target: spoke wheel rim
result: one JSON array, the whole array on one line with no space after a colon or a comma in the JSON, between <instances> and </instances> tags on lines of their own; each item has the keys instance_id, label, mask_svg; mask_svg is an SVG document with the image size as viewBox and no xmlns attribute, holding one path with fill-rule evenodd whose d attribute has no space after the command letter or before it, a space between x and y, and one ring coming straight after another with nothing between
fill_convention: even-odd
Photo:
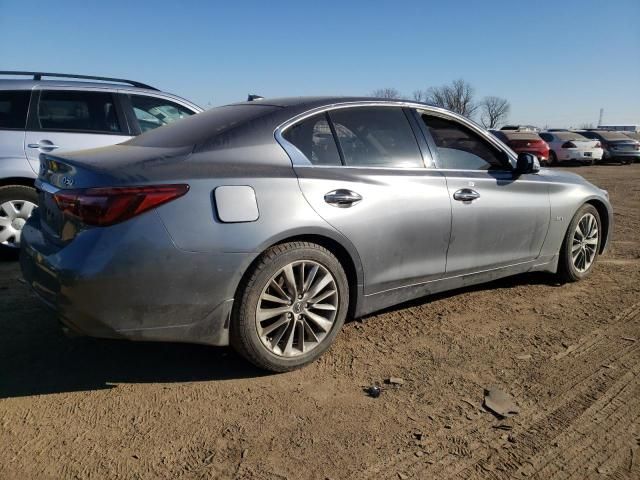
<instances>
[{"instance_id":1,"label":"spoke wheel rim","mask_svg":"<svg viewBox=\"0 0 640 480\"><path fill-rule=\"evenodd\" d=\"M318 347L332 330L338 313L339 295L335 278L323 264L310 260L302 260L289 263L270 278L260 295L256 309L256 329L261 342L272 354L282 357L294 357L306 354Z\"/></svg>"},{"instance_id":2,"label":"spoke wheel rim","mask_svg":"<svg viewBox=\"0 0 640 480\"><path fill-rule=\"evenodd\" d=\"M574 267L578 272L583 273L587 271L594 262L597 252L599 235L598 224L594 214L587 213L581 217L576 226L572 239L571 252L572 260Z\"/></svg>"},{"instance_id":3,"label":"spoke wheel rim","mask_svg":"<svg viewBox=\"0 0 640 480\"><path fill-rule=\"evenodd\" d=\"M26 200L10 200L0 204L0 245L12 248L19 248L21 232L26 221L31 215L36 206L34 203Z\"/></svg>"}]
</instances>

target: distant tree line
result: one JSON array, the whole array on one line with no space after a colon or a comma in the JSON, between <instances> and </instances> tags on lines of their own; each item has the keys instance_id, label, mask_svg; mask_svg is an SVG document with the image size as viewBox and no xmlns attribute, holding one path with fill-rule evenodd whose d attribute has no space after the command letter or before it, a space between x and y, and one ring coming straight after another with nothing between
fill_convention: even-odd
<instances>
[{"instance_id":1,"label":"distant tree line","mask_svg":"<svg viewBox=\"0 0 640 480\"><path fill-rule=\"evenodd\" d=\"M471 119L477 115L484 128L496 128L507 120L510 109L510 103L506 99L495 96L487 96L479 100L475 100L475 90L469 83L462 79L458 79L447 85L420 90L415 90L412 95L413 100L427 103L450 110ZM372 91L371 96L381 98L400 99L404 97L396 88L383 88Z\"/></svg>"}]
</instances>

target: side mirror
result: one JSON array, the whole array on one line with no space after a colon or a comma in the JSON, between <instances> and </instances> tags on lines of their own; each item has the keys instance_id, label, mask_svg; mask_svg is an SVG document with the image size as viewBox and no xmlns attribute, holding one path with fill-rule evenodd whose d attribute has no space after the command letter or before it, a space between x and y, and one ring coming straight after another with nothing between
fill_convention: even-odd
<instances>
[{"instance_id":1,"label":"side mirror","mask_svg":"<svg viewBox=\"0 0 640 480\"><path fill-rule=\"evenodd\" d=\"M528 153L523 152L518 154L516 167L514 172L519 175L524 174L535 173L539 172L540 168L540 164L538 159L534 154Z\"/></svg>"}]
</instances>

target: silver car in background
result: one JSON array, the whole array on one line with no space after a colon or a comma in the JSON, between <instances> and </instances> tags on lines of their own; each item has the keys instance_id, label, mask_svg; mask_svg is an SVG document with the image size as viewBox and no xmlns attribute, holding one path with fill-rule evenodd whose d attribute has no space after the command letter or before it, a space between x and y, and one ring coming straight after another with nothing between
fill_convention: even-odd
<instances>
[{"instance_id":1,"label":"silver car in background","mask_svg":"<svg viewBox=\"0 0 640 480\"><path fill-rule=\"evenodd\" d=\"M330 346L347 316L357 317L418 297L525 272L542 271L557 273L563 281L578 281L590 273L612 234L612 212L607 193L574 174L542 169L533 154L516 154L486 131L458 114L420 103L364 98L284 98L249 102L220 107L149 132L120 145L60 155L43 153L38 184L41 206L24 226L21 259L22 274L39 297L56 310L67 329L97 337L233 345L243 356L265 370L286 371L312 362Z\"/></svg>"},{"instance_id":2,"label":"silver car in background","mask_svg":"<svg viewBox=\"0 0 640 480\"><path fill-rule=\"evenodd\" d=\"M38 201L34 185L40 166L39 157L41 153L62 152L113 145L125 141L136 135L202 111L201 108L186 100L136 81L106 77L37 72L0 71L0 256L17 256L22 228Z\"/></svg>"}]
</instances>

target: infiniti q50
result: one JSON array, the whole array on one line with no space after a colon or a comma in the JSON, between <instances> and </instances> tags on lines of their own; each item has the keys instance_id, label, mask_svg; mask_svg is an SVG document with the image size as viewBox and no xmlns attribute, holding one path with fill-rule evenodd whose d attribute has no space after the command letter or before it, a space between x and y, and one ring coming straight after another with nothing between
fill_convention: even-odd
<instances>
[{"instance_id":1,"label":"infiniti q50","mask_svg":"<svg viewBox=\"0 0 640 480\"><path fill-rule=\"evenodd\" d=\"M330 346L347 316L356 317L418 297L530 271L548 271L569 282L587 277L612 234L612 212L607 193L574 174L540 168L533 154L517 154L476 124L452 112L420 103L359 98L287 98L260 100L220 107L143 134L120 145L57 155L42 154L38 186L40 206L22 229L21 267L26 280L40 298L55 309L66 329L97 337L233 345L243 356L263 369L286 371L313 361Z\"/></svg>"}]
</instances>

